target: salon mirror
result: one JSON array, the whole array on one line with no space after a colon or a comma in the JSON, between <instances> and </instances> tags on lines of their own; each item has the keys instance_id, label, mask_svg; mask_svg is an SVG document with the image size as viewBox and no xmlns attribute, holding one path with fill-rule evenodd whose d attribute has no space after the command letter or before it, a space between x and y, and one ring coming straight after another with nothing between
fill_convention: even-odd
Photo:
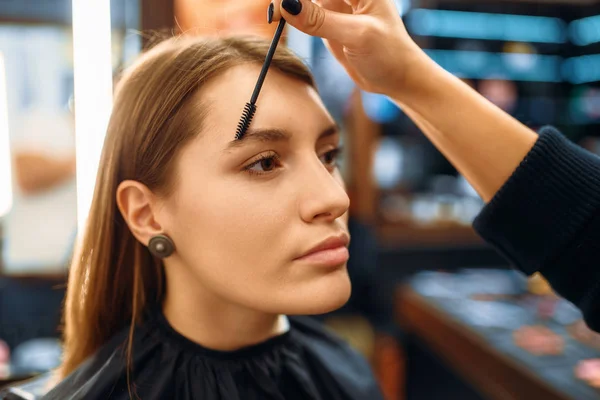
<instances>
[{"instance_id":1,"label":"salon mirror","mask_svg":"<svg viewBox=\"0 0 600 400\"><path fill-rule=\"evenodd\" d=\"M0 253L0 276L65 276L77 234L77 199L74 76L73 4L71 0L25 0L17 2L0 2ZM141 48L141 36L139 32L139 0L112 0L110 9L112 53L111 63L114 73L118 72ZM94 47L94 41L91 37L87 45Z\"/></svg>"}]
</instances>

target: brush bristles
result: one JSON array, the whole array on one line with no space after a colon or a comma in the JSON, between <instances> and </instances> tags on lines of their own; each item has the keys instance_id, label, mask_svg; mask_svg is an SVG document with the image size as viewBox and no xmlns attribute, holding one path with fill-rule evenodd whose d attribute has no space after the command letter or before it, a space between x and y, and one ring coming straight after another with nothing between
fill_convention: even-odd
<instances>
[{"instance_id":1,"label":"brush bristles","mask_svg":"<svg viewBox=\"0 0 600 400\"><path fill-rule=\"evenodd\" d=\"M245 134L249 126L256 111L256 106L250 103L246 103L243 111L242 116L238 125L236 133L236 140L240 140Z\"/></svg>"}]
</instances>

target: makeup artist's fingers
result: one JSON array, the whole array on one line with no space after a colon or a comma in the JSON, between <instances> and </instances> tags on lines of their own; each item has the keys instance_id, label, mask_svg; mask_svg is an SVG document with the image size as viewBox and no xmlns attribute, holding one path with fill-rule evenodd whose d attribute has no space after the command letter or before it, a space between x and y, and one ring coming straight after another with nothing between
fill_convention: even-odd
<instances>
[{"instance_id":1,"label":"makeup artist's fingers","mask_svg":"<svg viewBox=\"0 0 600 400\"><path fill-rule=\"evenodd\" d=\"M352 2L349 0L313 0L313 3L327 10L329 10L349 14L353 14ZM356 2L358 0L351 0Z\"/></svg>"},{"instance_id":2,"label":"makeup artist's fingers","mask_svg":"<svg viewBox=\"0 0 600 400\"><path fill-rule=\"evenodd\" d=\"M364 86L364 80L360 74L356 70L351 63L348 62L346 55L344 51L344 47L338 42L330 40L324 40L324 43L328 50L337 60L345 69L347 73L354 82L360 86Z\"/></svg>"},{"instance_id":3,"label":"makeup artist's fingers","mask_svg":"<svg viewBox=\"0 0 600 400\"><path fill-rule=\"evenodd\" d=\"M414 65L414 60L418 59L422 52L409 36L393 0L321 0L313 2L309 0L273 0L281 15L291 25L309 35L322 37L336 58L345 68L349 74L362 89L373 92L385 93L391 89L400 90L397 86L403 86L407 67Z\"/></svg>"},{"instance_id":4,"label":"makeup artist's fingers","mask_svg":"<svg viewBox=\"0 0 600 400\"><path fill-rule=\"evenodd\" d=\"M314 36L318 36L327 39L340 41L356 33L355 29L360 26L360 22L356 21L356 17L360 18L360 16L355 16L342 12L334 11L318 5L308 0L274 0L275 10L280 3L279 15L274 14L273 22L282 17L291 25L307 34Z\"/></svg>"},{"instance_id":5,"label":"makeup artist's fingers","mask_svg":"<svg viewBox=\"0 0 600 400\"><path fill-rule=\"evenodd\" d=\"M274 22L278 22L281 18L282 17L280 4L282 0L272 0L268 8L267 15L267 21L270 23Z\"/></svg>"},{"instance_id":6,"label":"makeup artist's fingers","mask_svg":"<svg viewBox=\"0 0 600 400\"><path fill-rule=\"evenodd\" d=\"M349 2L352 0L312 0L312 4L313 3L327 10L349 14L353 14L353 10ZM282 15L281 10L281 6L282 0L273 0L269 6L267 13L267 20L270 22L277 22L281 19Z\"/></svg>"},{"instance_id":7,"label":"makeup artist's fingers","mask_svg":"<svg viewBox=\"0 0 600 400\"><path fill-rule=\"evenodd\" d=\"M346 67L348 73L353 80L358 81L360 80L360 76L351 68L349 68L344 51L344 46L339 41L333 40L323 39L325 45L329 51L342 65ZM312 2L318 6L330 11L347 14L353 14L353 9L351 5L351 1L355 2L359 0L313 0Z\"/></svg>"}]
</instances>

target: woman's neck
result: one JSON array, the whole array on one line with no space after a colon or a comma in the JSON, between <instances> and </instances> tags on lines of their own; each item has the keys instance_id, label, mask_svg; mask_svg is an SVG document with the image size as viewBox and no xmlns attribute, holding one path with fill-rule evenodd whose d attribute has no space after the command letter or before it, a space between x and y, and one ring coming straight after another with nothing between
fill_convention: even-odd
<instances>
[{"instance_id":1,"label":"woman's neck","mask_svg":"<svg viewBox=\"0 0 600 400\"><path fill-rule=\"evenodd\" d=\"M197 280L174 273L170 273L167 278L167 288L165 300L163 304L163 312L170 325L178 332L190 340L210 349L225 351L230 351L257 344L283 333L287 330L287 320L284 316L260 312L227 302L205 288L199 288Z\"/></svg>"}]
</instances>

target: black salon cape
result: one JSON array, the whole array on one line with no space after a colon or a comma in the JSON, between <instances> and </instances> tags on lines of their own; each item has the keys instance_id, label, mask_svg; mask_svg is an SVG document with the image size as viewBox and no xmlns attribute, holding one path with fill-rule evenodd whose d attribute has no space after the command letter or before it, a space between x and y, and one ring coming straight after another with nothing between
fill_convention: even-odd
<instances>
[{"instance_id":1,"label":"black salon cape","mask_svg":"<svg viewBox=\"0 0 600 400\"><path fill-rule=\"evenodd\" d=\"M222 352L207 349L187 339L175 331L160 312L155 312L153 317L137 330L134 339L134 379L136 392L140 400L162 400L166 399L193 400L292 400L296 399L311 400L375 400L383 398L367 362L344 342L324 329L319 323L307 317L290 317L290 330L284 334L257 345L232 352ZM123 350L128 333L126 329L114 337L93 356L45 396L43 400L130 400Z\"/></svg>"}]
</instances>

